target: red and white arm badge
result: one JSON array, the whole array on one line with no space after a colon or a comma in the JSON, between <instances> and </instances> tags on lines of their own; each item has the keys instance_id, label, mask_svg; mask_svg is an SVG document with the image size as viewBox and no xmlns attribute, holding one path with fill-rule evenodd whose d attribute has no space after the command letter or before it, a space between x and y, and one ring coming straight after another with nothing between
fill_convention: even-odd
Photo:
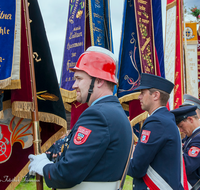
<instances>
[{"instance_id":1,"label":"red and white arm badge","mask_svg":"<svg viewBox=\"0 0 200 190\"><path fill-rule=\"evenodd\" d=\"M191 157L195 157L199 154L200 150L200 148L196 147L194 147L194 146L190 148L188 152L188 155Z\"/></svg>"},{"instance_id":2,"label":"red and white arm badge","mask_svg":"<svg viewBox=\"0 0 200 190\"><path fill-rule=\"evenodd\" d=\"M145 130L142 131L140 142L141 141L143 143L147 143L149 139L151 131Z\"/></svg>"},{"instance_id":3,"label":"red and white arm badge","mask_svg":"<svg viewBox=\"0 0 200 190\"><path fill-rule=\"evenodd\" d=\"M79 145L80 145L86 142L87 139L92 131L91 130L84 127L83 126L79 126L79 127L74 137L74 144Z\"/></svg>"}]
</instances>

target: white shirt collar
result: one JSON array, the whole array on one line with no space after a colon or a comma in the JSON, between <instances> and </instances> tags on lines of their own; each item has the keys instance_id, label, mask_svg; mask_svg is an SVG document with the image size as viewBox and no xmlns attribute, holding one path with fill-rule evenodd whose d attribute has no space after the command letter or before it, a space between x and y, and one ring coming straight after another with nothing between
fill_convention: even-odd
<instances>
[{"instance_id":1,"label":"white shirt collar","mask_svg":"<svg viewBox=\"0 0 200 190\"><path fill-rule=\"evenodd\" d=\"M148 114L148 117L152 115L154 114L152 113L154 113L161 108L165 107L166 106L162 106L158 108L151 113L151 115Z\"/></svg>"},{"instance_id":2,"label":"white shirt collar","mask_svg":"<svg viewBox=\"0 0 200 190\"><path fill-rule=\"evenodd\" d=\"M196 130L200 129L200 126L198 127L197 128L193 130L192 135Z\"/></svg>"}]
</instances>

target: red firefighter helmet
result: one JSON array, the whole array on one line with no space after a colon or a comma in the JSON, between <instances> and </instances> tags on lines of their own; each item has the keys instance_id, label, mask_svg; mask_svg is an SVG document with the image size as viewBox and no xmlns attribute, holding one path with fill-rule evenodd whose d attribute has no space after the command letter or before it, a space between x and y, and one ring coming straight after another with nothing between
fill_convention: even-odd
<instances>
[{"instance_id":1,"label":"red firefighter helmet","mask_svg":"<svg viewBox=\"0 0 200 190\"><path fill-rule=\"evenodd\" d=\"M79 70L86 72L89 75L93 77L103 79L107 81L113 82L113 83L117 84L117 79L115 75L117 70L117 62L113 53L106 49L98 46L90 46L85 52L81 54L74 68L70 68L70 70L74 71Z\"/></svg>"}]
</instances>

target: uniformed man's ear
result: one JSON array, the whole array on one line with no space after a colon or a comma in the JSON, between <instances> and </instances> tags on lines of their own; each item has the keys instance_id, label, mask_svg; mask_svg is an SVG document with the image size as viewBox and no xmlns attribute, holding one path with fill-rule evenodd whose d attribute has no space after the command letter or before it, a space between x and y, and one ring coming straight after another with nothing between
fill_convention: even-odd
<instances>
[{"instance_id":1,"label":"uniformed man's ear","mask_svg":"<svg viewBox=\"0 0 200 190\"><path fill-rule=\"evenodd\" d=\"M195 119L191 116L188 116L187 119L189 122L193 123L193 119Z\"/></svg>"},{"instance_id":2,"label":"uniformed man's ear","mask_svg":"<svg viewBox=\"0 0 200 190\"><path fill-rule=\"evenodd\" d=\"M158 91L154 91L156 92L152 92L154 93L152 94L155 100L159 99L160 97L160 92Z\"/></svg>"}]
</instances>

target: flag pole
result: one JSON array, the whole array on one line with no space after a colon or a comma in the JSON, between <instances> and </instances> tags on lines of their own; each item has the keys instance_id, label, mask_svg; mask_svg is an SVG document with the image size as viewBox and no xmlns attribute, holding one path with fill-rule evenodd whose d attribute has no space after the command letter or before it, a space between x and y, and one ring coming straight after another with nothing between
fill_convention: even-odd
<instances>
[{"instance_id":1,"label":"flag pole","mask_svg":"<svg viewBox=\"0 0 200 190\"><path fill-rule=\"evenodd\" d=\"M186 29L185 14L185 10L183 7L183 20L184 26L183 24L184 28L184 39L185 53L184 69L185 72L182 72L185 74L184 79L186 78L186 65L188 65L188 59L187 44L186 33ZM185 79L184 83L185 81L185 87L184 92L186 92L187 87L187 83Z\"/></svg>"},{"instance_id":2,"label":"flag pole","mask_svg":"<svg viewBox=\"0 0 200 190\"><path fill-rule=\"evenodd\" d=\"M25 20L26 30L27 44L28 50L29 64L31 79L32 98L33 105L32 114L33 132L33 142L34 154L36 155L41 154L41 142L39 128L38 106L37 101L36 89L35 74L33 57L32 42L31 35L30 22L29 15L28 4L27 0L23 0L24 4L24 8ZM36 173L36 182L37 190L43 190L43 177Z\"/></svg>"}]
</instances>

